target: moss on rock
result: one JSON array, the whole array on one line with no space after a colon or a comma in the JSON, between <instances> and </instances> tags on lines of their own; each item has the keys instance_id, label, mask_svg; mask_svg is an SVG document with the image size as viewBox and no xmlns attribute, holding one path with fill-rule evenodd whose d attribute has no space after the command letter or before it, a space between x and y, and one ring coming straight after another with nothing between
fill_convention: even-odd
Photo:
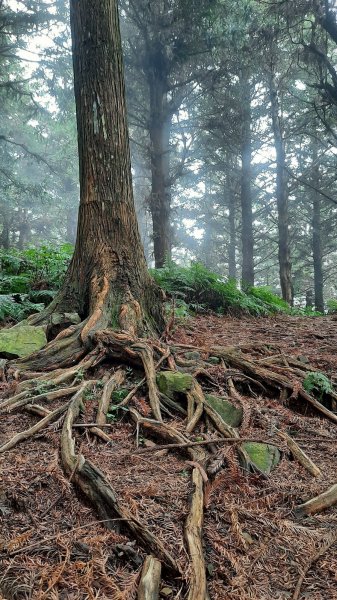
<instances>
[{"instance_id":1,"label":"moss on rock","mask_svg":"<svg viewBox=\"0 0 337 600\"><path fill-rule=\"evenodd\" d=\"M39 326L22 325L7 329L0 330L0 354L10 358L22 357L27 356L41 349L47 344L47 340L44 328Z\"/></svg>"},{"instance_id":2,"label":"moss on rock","mask_svg":"<svg viewBox=\"0 0 337 600\"><path fill-rule=\"evenodd\" d=\"M280 461L280 453L278 449L273 445L255 442L245 442L242 446L247 453L251 461L257 468L260 471L267 475L271 472L271 470L277 466Z\"/></svg>"},{"instance_id":3,"label":"moss on rock","mask_svg":"<svg viewBox=\"0 0 337 600\"><path fill-rule=\"evenodd\" d=\"M160 391L167 396L172 399L175 393L185 393L191 389L193 385L194 381L193 375L178 372L166 371L161 371L157 376L157 384Z\"/></svg>"},{"instance_id":4,"label":"moss on rock","mask_svg":"<svg viewBox=\"0 0 337 600\"><path fill-rule=\"evenodd\" d=\"M243 415L242 409L235 406L230 402L224 398L208 394L206 394L205 399L207 402L219 415L227 424L233 427L238 427L241 423Z\"/></svg>"}]
</instances>

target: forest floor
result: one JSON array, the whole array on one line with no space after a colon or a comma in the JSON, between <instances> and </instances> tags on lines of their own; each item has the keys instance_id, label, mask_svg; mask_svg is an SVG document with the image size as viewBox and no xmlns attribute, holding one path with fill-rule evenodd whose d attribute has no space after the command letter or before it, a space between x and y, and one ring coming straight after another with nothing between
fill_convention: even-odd
<instances>
[{"instance_id":1,"label":"forest floor","mask_svg":"<svg viewBox=\"0 0 337 600\"><path fill-rule=\"evenodd\" d=\"M295 397L284 401L281 396L240 387L236 404L244 409L240 436L274 444L281 452L281 462L267 477L242 471L232 444L223 444L214 456L219 466L205 484L203 538L210 600L320 600L337 599L337 507L306 517L295 516L294 507L324 491L337 481L336 425ZM0 456L0 600L40 599L81 600L108 599L119 600L136 598L142 564L146 553L117 519L115 530L107 530L93 510L80 496L60 466L59 421ZM141 430L138 436L126 410L107 430L111 444L97 440L84 428L75 429L76 441L83 455L94 462L106 475L122 503L159 538L177 561L182 573L188 578L189 562L184 540L184 528L192 492L191 473L193 465L182 449L154 451ZM201 347L201 357L206 356L211 346L253 343L252 348L244 352L245 358L260 361L266 358L259 353L260 343L278 349L278 356L290 356L326 374L333 382L337 377L337 321L329 317L310 318L279 316L267 318L233 318L206 315L187 320L171 334L170 343ZM38 416L16 412L0 417L0 445L38 421ZM322 472L315 478L290 456L286 443L275 434L274 426L292 433L301 447ZM203 388L221 395L226 383L226 365L220 364L206 367L212 379L202 379ZM164 570L159 598L184 600L187 590L179 579L171 578ZM78 423L94 422L97 402L94 395L86 400L85 414L80 415ZM141 414L148 416L148 407L141 393L131 401ZM95 377L103 376L105 367L103 363L96 368ZM201 437L207 433L206 425L200 425L196 435ZM182 431L182 421L177 416L173 425ZM148 451L141 453L137 450L136 439ZM280 372L288 369L286 358Z\"/></svg>"}]
</instances>

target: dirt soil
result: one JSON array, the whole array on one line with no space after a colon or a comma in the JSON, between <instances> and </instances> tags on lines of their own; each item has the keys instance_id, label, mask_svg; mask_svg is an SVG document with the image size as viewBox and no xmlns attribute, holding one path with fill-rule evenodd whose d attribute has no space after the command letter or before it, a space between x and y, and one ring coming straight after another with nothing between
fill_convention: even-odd
<instances>
[{"instance_id":1,"label":"dirt soil","mask_svg":"<svg viewBox=\"0 0 337 600\"><path fill-rule=\"evenodd\" d=\"M267 441L278 447L282 454L281 462L267 478L244 472L238 462L233 446L226 444L217 448L214 472L206 484L203 535L210 600L329 600L337 599L337 506L312 517L295 517L293 510L295 506L326 490L337 481L336 425L299 400L287 400L253 389L244 391L239 382L240 398L237 402L244 414L239 436ZM0 456L0 600L23 599L93 600L97 599L130 600L136 598L142 564L146 553L134 541L121 521L110 522L110 531L78 494L60 466L58 429L63 425L61 419L32 438ZM137 442L142 446L157 440L146 440L129 419L126 410L108 428L111 444L95 440L86 429L76 429L77 443L85 457L91 459L107 476L122 503L161 540L177 560L182 572L188 577L189 562L184 540L184 529L192 489L190 473L193 467L183 449L137 454ZM199 316L184 323L173 332L170 342L202 348L201 357L207 357L209 346L261 342L271 346L270 354L290 355L323 372L335 383L337 375L337 322L330 317L314 318L287 317L234 319L229 317ZM292 433L301 447L320 469L322 474L315 478L291 457L284 442L275 433L275 427ZM0 444L38 421L39 417L21 413L0 416ZM226 364L208 366L212 380L199 379L205 389L221 395L226 385ZM186 598L187 587L164 572L160 596L169 600ZM97 401L94 394L86 400L86 409L79 422L93 422ZM148 405L140 392L132 402L145 417L149 414ZM261 359L258 347L245 354L247 358ZM193 440L208 433L205 424L194 433ZM302 573L304 577L298 593L296 587ZM173 424L182 430L182 423L177 418ZM288 369L285 358L281 369Z\"/></svg>"}]
</instances>

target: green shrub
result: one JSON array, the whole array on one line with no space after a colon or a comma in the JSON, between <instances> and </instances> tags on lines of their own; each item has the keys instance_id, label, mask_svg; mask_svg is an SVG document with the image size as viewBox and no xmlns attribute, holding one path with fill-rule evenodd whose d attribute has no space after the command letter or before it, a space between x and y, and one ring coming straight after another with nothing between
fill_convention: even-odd
<instances>
[{"instance_id":1,"label":"green shrub","mask_svg":"<svg viewBox=\"0 0 337 600\"><path fill-rule=\"evenodd\" d=\"M329 314L333 314L337 313L337 299L329 299L327 302L328 312Z\"/></svg>"},{"instance_id":2,"label":"green shrub","mask_svg":"<svg viewBox=\"0 0 337 600\"><path fill-rule=\"evenodd\" d=\"M56 290L61 286L64 276L72 255L73 247L69 244L64 244L57 248L46 245L21 251L16 249L4 250L0 250L0 294L23 293L31 292L31 290Z\"/></svg>"},{"instance_id":3,"label":"green shrub","mask_svg":"<svg viewBox=\"0 0 337 600\"><path fill-rule=\"evenodd\" d=\"M246 293L238 289L236 281L231 279L224 281L216 274L208 270L201 263L193 263L187 267L182 267L170 262L160 269L153 269L151 272L157 283L170 295L176 297L177 312L195 311L208 309L222 313L262 315L274 314L280 312L289 312L290 308L282 299L275 295L267 288L252 288Z\"/></svg>"},{"instance_id":4,"label":"green shrub","mask_svg":"<svg viewBox=\"0 0 337 600\"><path fill-rule=\"evenodd\" d=\"M5 250L0 248L0 322L6 319L20 321L35 312L39 312L46 305L51 302L57 290L61 285L72 255L73 247L68 244L64 244L57 248L46 245L21 251L14 249Z\"/></svg>"},{"instance_id":5,"label":"green shrub","mask_svg":"<svg viewBox=\"0 0 337 600\"><path fill-rule=\"evenodd\" d=\"M2 294L0 297L0 322L8 319L9 320L18 322L26 318L33 313L40 312L44 308L44 304L38 303L34 303L29 300L26 295L14 295Z\"/></svg>"}]
</instances>

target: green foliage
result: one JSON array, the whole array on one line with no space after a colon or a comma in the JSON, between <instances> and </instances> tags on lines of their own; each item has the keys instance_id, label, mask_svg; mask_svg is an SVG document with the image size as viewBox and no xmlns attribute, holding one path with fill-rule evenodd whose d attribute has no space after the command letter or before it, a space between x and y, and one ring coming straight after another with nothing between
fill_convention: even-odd
<instances>
[{"instance_id":1,"label":"green foliage","mask_svg":"<svg viewBox=\"0 0 337 600\"><path fill-rule=\"evenodd\" d=\"M337 313L337 299L332 299L334 298L327 300L327 305L329 314L333 314Z\"/></svg>"},{"instance_id":2,"label":"green foliage","mask_svg":"<svg viewBox=\"0 0 337 600\"><path fill-rule=\"evenodd\" d=\"M21 251L14 249L6 250L0 248L0 321L7 319L19 321L33 313L41 311L45 306L51 302L57 290L61 285L74 248L69 244L64 244L57 248L45 245L38 248L32 248Z\"/></svg>"},{"instance_id":3,"label":"green foliage","mask_svg":"<svg viewBox=\"0 0 337 600\"><path fill-rule=\"evenodd\" d=\"M32 290L55 290L59 288L62 283L64 276L72 255L73 247L69 244L64 244L56 248L45 245L38 248L31 248L26 250L20 251L16 249L4 250L0 250L0 264L1 268L0 285L0 293L4 294L15 293L26 293Z\"/></svg>"},{"instance_id":4,"label":"green foliage","mask_svg":"<svg viewBox=\"0 0 337 600\"><path fill-rule=\"evenodd\" d=\"M151 273L158 284L169 294L176 297L176 310L177 316L187 316L189 311L197 311L208 309L223 313L265 315L281 312L289 312L290 308L282 299L272 293L268 287L252 288L246 293L238 289L237 285L235 280L228 280L224 282L218 275L208 270L201 263L193 263L187 267L182 267L170 262L160 269L153 269Z\"/></svg>"},{"instance_id":5,"label":"green foliage","mask_svg":"<svg viewBox=\"0 0 337 600\"><path fill-rule=\"evenodd\" d=\"M44 308L44 304L31 302L27 296L28 295L16 295L2 294L0 297L0 322L7 319L9 320L18 322L24 319L28 316L33 313L40 312Z\"/></svg>"},{"instance_id":6,"label":"green foliage","mask_svg":"<svg viewBox=\"0 0 337 600\"><path fill-rule=\"evenodd\" d=\"M115 405L111 405L107 414L107 418L108 422L113 422L117 421L120 416L120 414L122 414L128 411L127 407Z\"/></svg>"},{"instance_id":7,"label":"green foliage","mask_svg":"<svg viewBox=\"0 0 337 600\"><path fill-rule=\"evenodd\" d=\"M330 393L334 390L333 389L329 380L323 373L317 372L309 372L305 378L303 382L303 386L305 390L309 393L315 392L314 393L318 394L319 398L322 399L323 395Z\"/></svg>"},{"instance_id":8,"label":"green foliage","mask_svg":"<svg viewBox=\"0 0 337 600\"><path fill-rule=\"evenodd\" d=\"M111 398L112 402L117 404L124 400L128 394L129 392L130 391L124 388L121 388L121 389L113 391Z\"/></svg>"},{"instance_id":9,"label":"green foliage","mask_svg":"<svg viewBox=\"0 0 337 600\"><path fill-rule=\"evenodd\" d=\"M290 314L294 316L298 316L315 317L324 315L325 314L314 310L313 308L306 307L300 308L302 307L296 307L291 309Z\"/></svg>"}]
</instances>

